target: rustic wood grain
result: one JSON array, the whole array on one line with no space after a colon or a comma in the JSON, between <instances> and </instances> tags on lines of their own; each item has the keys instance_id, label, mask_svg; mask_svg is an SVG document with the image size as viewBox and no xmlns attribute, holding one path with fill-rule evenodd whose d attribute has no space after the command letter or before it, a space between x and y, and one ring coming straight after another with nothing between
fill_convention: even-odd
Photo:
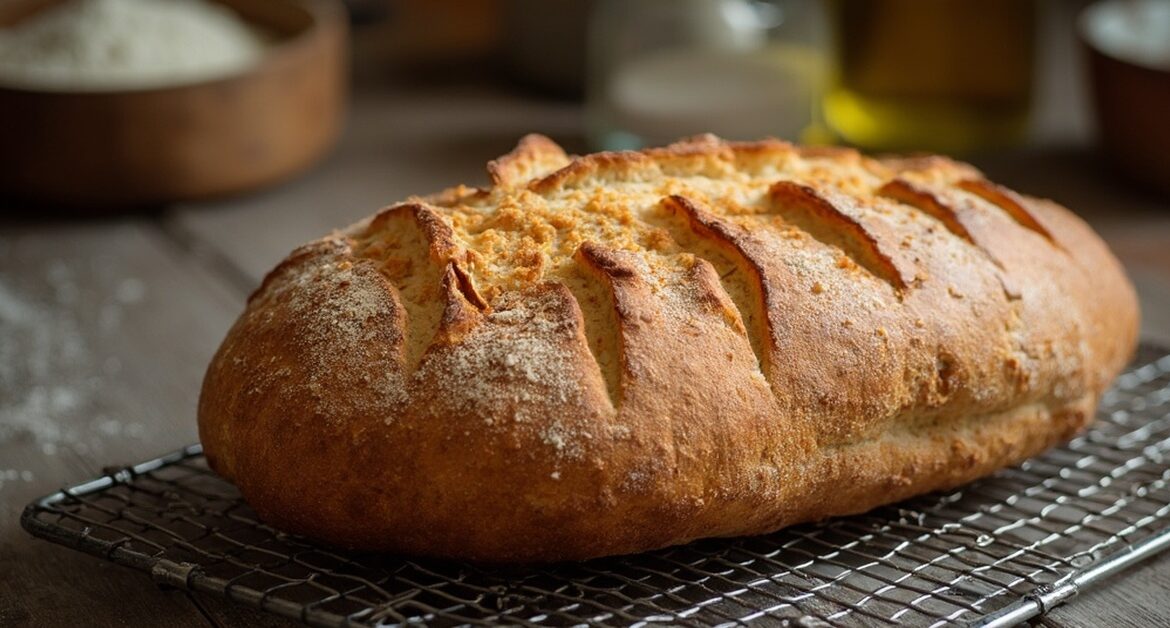
<instances>
[{"instance_id":1,"label":"rustic wood grain","mask_svg":"<svg viewBox=\"0 0 1170 628\"><path fill-rule=\"evenodd\" d=\"M182 255L159 229L138 220L101 223L31 225L0 224L0 507L0 626L148 626L152 625L205 626L211 623L185 593L159 590L143 575L28 536L18 525L22 506L36 497L100 473L103 466L136 462L195 440L194 407L203 368L239 307L240 297ZM212 612L224 625L256 622L260 616L255 611L226 611L217 605Z\"/></svg>"},{"instance_id":2,"label":"rustic wood grain","mask_svg":"<svg viewBox=\"0 0 1170 628\"><path fill-rule=\"evenodd\" d=\"M1170 560L1163 558L1140 565L1130 572L1102 582L1099 586L1073 598L1070 602L1053 610L1040 621L1042 626L1066 628L1147 628L1170 625L1170 601L1166 598L1170 590Z\"/></svg>"}]
</instances>

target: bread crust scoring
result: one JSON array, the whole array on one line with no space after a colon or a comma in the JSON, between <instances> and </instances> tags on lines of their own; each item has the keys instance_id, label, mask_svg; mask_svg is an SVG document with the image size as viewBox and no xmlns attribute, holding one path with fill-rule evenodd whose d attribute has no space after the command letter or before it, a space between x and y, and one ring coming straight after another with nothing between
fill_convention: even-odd
<instances>
[{"instance_id":1,"label":"bread crust scoring","mask_svg":"<svg viewBox=\"0 0 1170 628\"><path fill-rule=\"evenodd\" d=\"M199 405L199 433L212 468L235 482L259 516L283 529L348 547L493 561L550 561L641 551L706 537L765 533L794 523L847 514L972 480L1069 438L1091 418L1099 396L1134 351L1138 326L1136 296L1119 263L1085 223L1055 203L1021 195L986 181L973 167L940 158L877 161L845 149L806 149L774 140L738 144L703 135L662 149L570 157L545 137L529 136L511 153L489 164L490 188L460 187L395 205L356 225L296 250L265 278L209 366Z\"/></svg>"}]
</instances>

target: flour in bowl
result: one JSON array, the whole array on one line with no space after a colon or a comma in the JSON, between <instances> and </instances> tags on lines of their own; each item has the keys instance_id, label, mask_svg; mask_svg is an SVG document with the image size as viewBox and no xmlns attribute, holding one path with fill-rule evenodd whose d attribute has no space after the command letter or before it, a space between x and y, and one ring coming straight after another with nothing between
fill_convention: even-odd
<instances>
[{"instance_id":1,"label":"flour in bowl","mask_svg":"<svg viewBox=\"0 0 1170 628\"><path fill-rule=\"evenodd\" d=\"M225 6L204 0L71 0L0 30L0 83L11 86L56 91L107 91L164 87L220 78L247 70L258 62L265 49L266 37Z\"/></svg>"}]
</instances>

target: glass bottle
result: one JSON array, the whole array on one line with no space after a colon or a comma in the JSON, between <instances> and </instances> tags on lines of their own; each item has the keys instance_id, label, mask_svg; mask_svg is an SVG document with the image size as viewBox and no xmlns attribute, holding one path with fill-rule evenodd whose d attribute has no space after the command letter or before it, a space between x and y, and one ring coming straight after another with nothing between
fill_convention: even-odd
<instances>
[{"instance_id":1,"label":"glass bottle","mask_svg":"<svg viewBox=\"0 0 1170 628\"><path fill-rule=\"evenodd\" d=\"M1038 5L1032 0L830 0L830 13L836 65L824 102L824 119L832 131L849 143L876 150L927 150L958 153L1017 142L1026 131L1032 92Z\"/></svg>"}]
</instances>

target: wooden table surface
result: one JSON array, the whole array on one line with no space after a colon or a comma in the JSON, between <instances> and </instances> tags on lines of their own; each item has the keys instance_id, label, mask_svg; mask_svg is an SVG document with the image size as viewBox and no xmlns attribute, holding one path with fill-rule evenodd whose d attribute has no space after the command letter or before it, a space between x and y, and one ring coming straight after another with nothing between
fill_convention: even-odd
<instances>
[{"instance_id":1,"label":"wooden table surface","mask_svg":"<svg viewBox=\"0 0 1170 628\"><path fill-rule=\"evenodd\" d=\"M11 202L0 204L0 626L183 626L290 625L285 621L204 596L157 588L143 575L27 536L17 524L20 511L31 499L99 473L103 466L135 462L195 441L195 403L205 365L262 274L296 245L352 221L393 200L457 183L482 183L484 161L509 149L520 135L536 129L581 149L580 105L529 99L491 81L415 84L375 79L359 84L347 132L332 155L307 175L274 189L241 198L169 207L151 213L109 217L62 217ZM1039 147L977 161L994 180L1068 204L1092 222L1124 262L1142 294L1145 336L1170 342L1170 203L1134 191L1113 179L1084 146L1084 137L1069 133L1039 142ZM1041 623L1055 626L1170 625L1170 556L1164 556L1050 613Z\"/></svg>"}]
</instances>

